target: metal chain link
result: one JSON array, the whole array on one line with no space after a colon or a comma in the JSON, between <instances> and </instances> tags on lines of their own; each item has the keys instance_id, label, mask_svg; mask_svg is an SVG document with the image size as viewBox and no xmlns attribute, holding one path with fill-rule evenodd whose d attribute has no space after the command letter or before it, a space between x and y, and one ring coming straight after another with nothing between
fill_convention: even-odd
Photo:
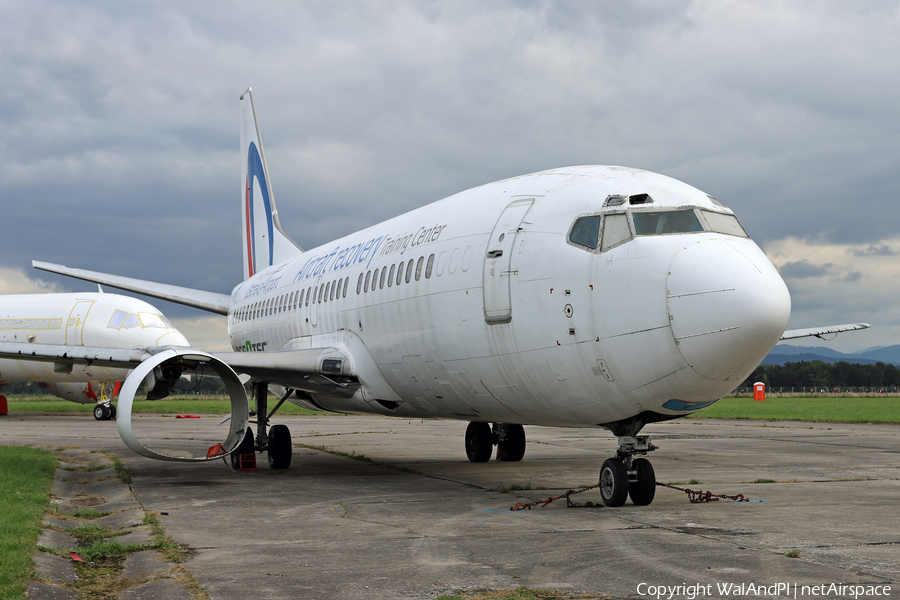
<instances>
[{"instance_id":1,"label":"metal chain link","mask_svg":"<svg viewBox=\"0 0 900 600\"><path fill-rule=\"evenodd\" d=\"M714 494L708 491L697 491L687 488L683 488L668 484L657 482L656 485L684 492L687 494L691 503L701 503L717 501L720 499L726 499L733 500L737 502L750 502L750 499L741 494L731 496L722 494Z\"/></svg>"},{"instance_id":2,"label":"metal chain link","mask_svg":"<svg viewBox=\"0 0 900 600\"><path fill-rule=\"evenodd\" d=\"M602 507L603 505L591 502L587 502L583 504L576 504L570 500L570 496L581 493L599 487L599 483L592 486L578 489L571 489L561 495L547 498L543 500L538 500L527 503L517 503L514 507L510 507L510 511L518 511L531 508L540 504L543 507L558 499L565 498L567 502L567 507L572 508L583 508Z\"/></svg>"},{"instance_id":3,"label":"metal chain link","mask_svg":"<svg viewBox=\"0 0 900 600\"><path fill-rule=\"evenodd\" d=\"M568 508L583 508L604 507L600 504L588 501L583 504L577 504L571 501L570 496L588 491L599 487L599 483L592 486L578 489L571 489L560 495L525 503L518 503L508 510L517 511L528 509L538 505L543 507L558 499L566 498ZM726 499L738 502L750 502L750 499L742 494L733 495L715 494L709 491L700 491L678 487L674 485L656 482L656 485L684 492L687 494L691 503L706 503Z\"/></svg>"}]
</instances>

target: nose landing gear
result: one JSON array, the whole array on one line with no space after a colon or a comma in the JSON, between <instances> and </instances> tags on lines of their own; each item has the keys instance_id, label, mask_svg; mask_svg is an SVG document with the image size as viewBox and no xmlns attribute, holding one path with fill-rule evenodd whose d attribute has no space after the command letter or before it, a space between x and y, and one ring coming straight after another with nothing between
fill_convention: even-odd
<instances>
[{"instance_id":1,"label":"nose landing gear","mask_svg":"<svg viewBox=\"0 0 900 600\"><path fill-rule=\"evenodd\" d=\"M601 467L599 487L604 504L610 507L618 507L623 505L629 495L634 504L641 506L650 504L655 496L656 480L653 468L648 459L634 457L638 455L644 455L658 448L651 443L649 435L639 436L619 436L619 449L616 456L605 461Z\"/></svg>"}]
</instances>

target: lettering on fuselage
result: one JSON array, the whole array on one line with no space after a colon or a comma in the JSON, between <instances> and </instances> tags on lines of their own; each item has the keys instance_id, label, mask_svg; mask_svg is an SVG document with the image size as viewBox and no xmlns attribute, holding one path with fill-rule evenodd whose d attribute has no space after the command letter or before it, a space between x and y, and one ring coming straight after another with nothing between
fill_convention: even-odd
<instances>
[{"instance_id":1,"label":"lettering on fuselage","mask_svg":"<svg viewBox=\"0 0 900 600\"><path fill-rule=\"evenodd\" d=\"M328 254L323 256L313 256L308 259L293 278L292 282L296 282L306 280L328 272L334 272L349 267L365 263L367 268L373 259L395 254L403 254L408 248L418 246L437 241L446 225L435 224L429 227L422 226L413 233L403 234L397 236L383 235L345 248L337 247Z\"/></svg>"},{"instance_id":2,"label":"lettering on fuselage","mask_svg":"<svg viewBox=\"0 0 900 600\"><path fill-rule=\"evenodd\" d=\"M280 271L273 274L264 281L252 284L248 288L244 296L244 299L259 295L264 294L276 288L283 275Z\"/></svg>"},{"instance_id":3,"label":"lettering on fuselage","mask_svg":"<svg viewBox=\"0 0 900 600\"><path fill-rule=\"evenodd\" d=\"M266 346L268 342L266 341L255 343L248 341L247 340L243 346L233 346L235 352L264 352Z\"/></svg>"}]
</instances>

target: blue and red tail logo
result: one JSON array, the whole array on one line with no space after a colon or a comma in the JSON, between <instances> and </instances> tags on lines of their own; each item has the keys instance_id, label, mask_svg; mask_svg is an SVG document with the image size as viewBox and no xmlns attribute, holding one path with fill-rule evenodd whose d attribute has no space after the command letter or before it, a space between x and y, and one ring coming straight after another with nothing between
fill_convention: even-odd
<instances>
[{"instance_id":1,"label":"blue and red tail logo","mask_svg":"<svg viewBox=\"0 0 900 600\"><path fill-rule=\"evenodd\" d=\"M253 276L255 272L256 258L256 230L254 205L253 184L254 178L259 182L265 214L268 246L267 264L271 266L273 258L273 247L274 241L272 212L265 172L259 152L255 143L250 141L248 152L247 179L245 183L245 201L247 249L248 254L249 276Z\"/></svg>"}]
</instances>

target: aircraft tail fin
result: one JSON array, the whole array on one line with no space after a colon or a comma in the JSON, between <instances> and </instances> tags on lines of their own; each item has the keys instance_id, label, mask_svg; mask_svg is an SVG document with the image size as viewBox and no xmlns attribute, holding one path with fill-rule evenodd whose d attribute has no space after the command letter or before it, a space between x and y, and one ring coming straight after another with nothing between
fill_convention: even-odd
<instances>
[{"instance_id":1,"label":"aircraft tail fin","mask_svg":"<svg viewBox=\"0 0 900 600\"><path fill-rule=\"evenodd\" d=\"M280 262L304 251L286 235L281 228L270 182L251 90L249 89L240 97L241 117L242 200L243 275L245 280L271 265Z\"/></svg>"}]
</instances>

